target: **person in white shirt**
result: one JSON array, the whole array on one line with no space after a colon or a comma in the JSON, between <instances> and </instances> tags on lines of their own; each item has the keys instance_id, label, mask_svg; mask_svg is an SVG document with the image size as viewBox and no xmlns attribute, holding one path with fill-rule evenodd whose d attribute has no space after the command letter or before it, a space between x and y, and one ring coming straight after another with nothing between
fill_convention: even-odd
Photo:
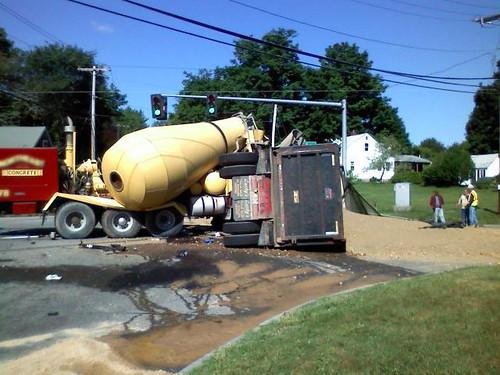
<instances>
[{"instance_id":1,"label":"person in white shirt","mask_svg":"<svg viewBox=\"0 0 500 375\"><path fill-rule=\"evenodd\" d=\"M469 192L467 188L466 187L460 196L457 203L457 206L461 208L461 223L462 227L465 227L469 225Z\"/></svg>"}]
</instances>

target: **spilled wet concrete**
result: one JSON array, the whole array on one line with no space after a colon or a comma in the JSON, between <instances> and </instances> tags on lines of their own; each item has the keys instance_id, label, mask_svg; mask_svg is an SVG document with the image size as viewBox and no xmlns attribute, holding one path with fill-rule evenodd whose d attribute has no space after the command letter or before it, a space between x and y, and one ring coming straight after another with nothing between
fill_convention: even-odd
<instances>
[{"instance_id":1,"label":"spilled wet concrete","mask_svg":"<svg viewBox=\"0 0 500 375\"><path fill-rule=\"evenodd\" d=\"M24 254L9 252L0 255L0 302L4 307L0 313L0 360L9 360L29 353L55 341L50 339L27 345L23 338L39 335L53 334L52 338L64 337L55 333L78 328L96 336L108 333L103 339L125 361L144 369L177 371L208 352L272 316L299 304L321 296L364 285L414 275L407 270L362 261L344 254L254 249L227 250L221 246L220 239L195 236L168 241L154 241L128 248L126 252L107 254L103 251L74 249L59 261L55 256L48 264L45 260L57 252L45 249L42 266L36 266L35 262L18 258ZM61 275L59 281L46 281L45 277L50 274ZM33 251L24 253L32 259L40 254ZM105 325L105 329L93 334L95 328Z\"/></svg>"},{"instance_id":2,"label":"spilled wet concrete","mask_svg":"<svg viewBox=\"0 0 500 375\"><path fill-rule=\"evenodd\" d=\"M405 270L357 260L342 254L308 253L253 250L225 250L216 251L210 255L217 268L216 272L201 272L173 280L168 287L171 292L161 291L166 286L156 286L157 290L150 288L146 291L140 291L143 286L136 285L138 289L129 295L144 313L136 321L149 320L151 328L146 331L130 330L120 334L107 336L104 340L127 361L142 368L178 371L196 359L276 314L297 305L313 299L340 291L414 274ZM173 299L179 301L175 305L184 307L176 310L169 307L169 313L161 309L161 304ZM151 293L158 293L153 299ZM168 315L168 319L160 319Z\"/></svg>"}]
</instances>

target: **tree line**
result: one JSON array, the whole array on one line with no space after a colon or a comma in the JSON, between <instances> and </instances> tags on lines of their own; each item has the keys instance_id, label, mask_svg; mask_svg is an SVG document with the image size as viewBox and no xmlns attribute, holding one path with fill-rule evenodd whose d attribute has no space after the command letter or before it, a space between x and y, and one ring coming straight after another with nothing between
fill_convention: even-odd
<instances>
[{"instance_id":1,"label":"tree line","mask_svg":"<svg viewBox=\"0 0 500 375\"><path fill-rule=\"evenodd\" d=\"M77 47L58 44L49 44L26 51L16 48L6 35L5 30L0 28L0 126L45 126L55 144L62 150L64 143L64 126L67 125L66 116L71 117L78 133L77 160L81 162L90 156L90 125L91 77L88 72L79 71L77 67L90 67L97 65L94 53L83 50ZM109 83L104 75L98 74L96 78L96 93L97 99L95 104L96 122L96 153L100 155L115 142L120 135L146 126L146 119L142 112L133 109L127 105L126 97L114 85Z\"/></svg>"},{"instance_id":2,"label":"tree line","mask_svg":"<svg viewBox=\"0 0 500 375\"><path fill-rule=\"evenodd\" d=\"M411 144L403 122L388 98L384 94L386 87L379 76L371 73L372 64L366 52L361 52L356 44L336 43L326 48L324 55L330 60L324 60L317 64L305 65L299 61L298 55L289 49L299 49L294 40L296 34L295 30L275 29L264 35L262 39L270 43L262 44L245 40L235 40L234 58L229 66L219 67L211 71L203 70L195 74L187 74L183 84L182 94L203 94L209 92L214 92L222 96L233 96L338 102L346 98L348 105L348 120L350 133L359 133L368 132L374 135L392 135L404 146L409 148ZM319 141L336 137L340 134L341 122L341 112L337 109L295 105L280 107L278 129L282 135L295 128L301 130L307 139ZM229 116L239 111L252 112L259 122L268 127L271 122L272 106L238 102L222 101L217 105L218 113ZM182 99L176 107L171 120L177 122L204 120L205 116L205 104L194 100Z\"/></svg>"}]
</instances>

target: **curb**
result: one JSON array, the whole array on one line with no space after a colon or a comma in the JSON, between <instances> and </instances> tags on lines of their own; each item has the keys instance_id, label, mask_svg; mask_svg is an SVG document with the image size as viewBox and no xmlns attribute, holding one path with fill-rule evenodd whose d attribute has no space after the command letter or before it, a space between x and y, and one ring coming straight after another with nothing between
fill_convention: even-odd
<instances>
[{"instance_id":1,"label":"curb","mask_svg":"<svg viewBox=\"0 0 500 375\"><path fill-rule=\"evenodd\" d=\"M299 309L317 302L319 300L325 298L334 297L359 291L377 286L386 284L395 280L391 280L355 288L316 298L295 306L276 315L262 322L255 327L228 341L217 348L209 352L185 367L176 374L187 375L189 372L198 367L208 360L218 351L229 347L242 340L243 337L248 333L257 331L262 327L279 320L285 315L292 313Z\"/></svg>"}]
</instances>

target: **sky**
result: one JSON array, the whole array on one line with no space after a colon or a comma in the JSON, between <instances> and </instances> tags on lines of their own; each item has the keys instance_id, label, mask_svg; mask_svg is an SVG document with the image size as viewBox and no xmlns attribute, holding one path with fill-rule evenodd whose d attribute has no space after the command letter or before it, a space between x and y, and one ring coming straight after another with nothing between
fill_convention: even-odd
<instances>
[{"instance_id":1,"label":"sky","mask_svg":"<svg viewBox=\"0 0 500 375\"><path fill-rule=\"evenodd\" d=\"M493 0L309 0L202 0L136 0L143 4L242 34L259 38L274 28L294 29L297 33L296 42L302 50L323 56L327 46L342 42L356 43L362 51L367 52L374 68L420 75L462 78L489 78L495 71L500 49L500 21L483 27L473 19L480 16L488 16L500 13L500 2ZM178 94L186 73L197 73L199 69L212 69L230 65L235 50L231 47L95 10L64 0L0 0L0 24L17 47L26 50L56 42L73 45L95 53L97 64L108 67L107 77L126 97L131 108L140 109L151 122L150 94ZM383 78L419 85L439 87L445 91L386 82L388 87L385 93L403 120L411 142L417 145L424 139L433 137L447 146L465 140L465 125L474 106L474 94L479 84L490 84L491 80L477 80L455 81L469 86L446 85L379 73ZM232 43L236 38L155 13L120 0L80 0L87 3L171 27ZM306 62L319 63L313 58L300 58ZM170 110L175 100L169 99Z\"/></svg>"}]
</instances>

